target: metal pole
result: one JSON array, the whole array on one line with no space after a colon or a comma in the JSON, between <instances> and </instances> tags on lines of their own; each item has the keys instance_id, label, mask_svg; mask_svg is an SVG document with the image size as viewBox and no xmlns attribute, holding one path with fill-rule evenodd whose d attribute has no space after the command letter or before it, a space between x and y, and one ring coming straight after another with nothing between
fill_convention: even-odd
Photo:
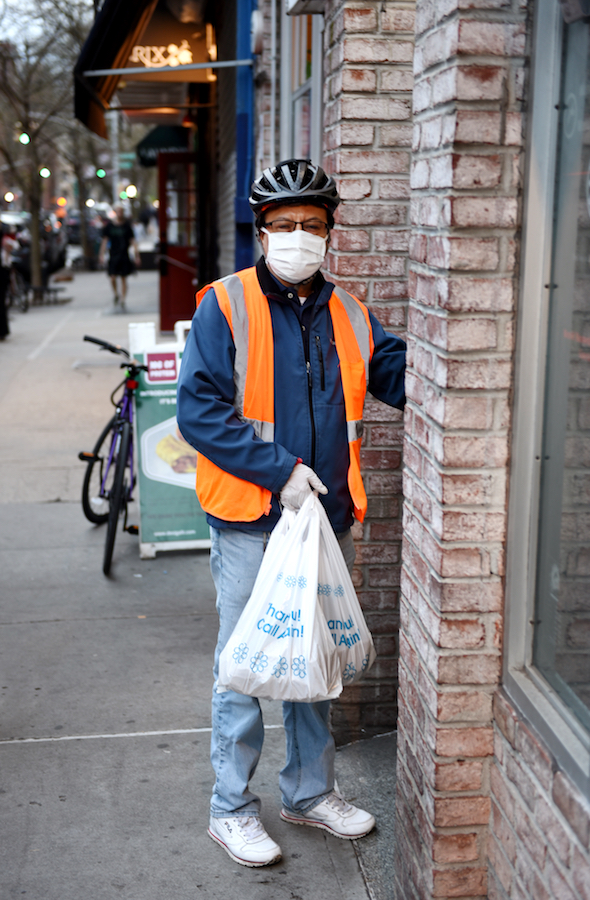
<instances>
[{"instance_id":1,"label":"metal pole","mask_svg":"<svg viewBox=\"0 0 590 900\"><path fill-rule=\"evenodd\" d=\"M276 5L279 0L271 0L271 79L270 90L271 94L270 103L270 165L274 167L276 159L276 87L277 39L276 31L277 25Z\"/></svg>"},{"instance_id":2,"label":"metal pole","mask_svg":"<svg viewBox=\"0 0 590 900\"><path fill-rule=\"evenodd\" d=\"M162 73L174 73L178 75L182 72L197 70L222 68L249 67L253 67L253 61L251 58L226 61L212 61L200 63L182 65L175 67L169 66L157 67L134 67L88 70L82 73L86 77L97 77L102 76L146 74L158 75Z\"/></svg>"},{"instance_id":3,"label":"metal pole","mask_svg":"<svg viewBox=\"0 0 590 900\"><path fill-rule=\"evenodd\" d=\"M110 110L105 114L109 116L110 124L109 132L111 149L112 177L112 198L114 207L119 204L119 110L115 108Z\"/></svg>"}]
</instances>

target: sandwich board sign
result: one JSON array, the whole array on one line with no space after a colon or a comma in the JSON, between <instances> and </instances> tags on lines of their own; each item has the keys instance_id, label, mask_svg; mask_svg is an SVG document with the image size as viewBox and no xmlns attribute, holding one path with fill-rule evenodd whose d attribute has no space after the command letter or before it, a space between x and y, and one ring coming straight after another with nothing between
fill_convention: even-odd
<instances>
[{"instance_id":1,"label":"sandwich board sign","mask_svg":"<svg viewBox=\"0 0 590 900\"><path fill-rule=\"evenodd\" d=\"M129 343L131 355L148 368L138 376L139 384L134 396L134 428L140 520L140 558L154 558L157 552L168 550L210 548L209 530L204 512L198 503L195 488L197 453L182 437L176 421L176 398L178 375L187 332L191 322L177 322L175 326L175 341L156 343L155 323L130 323L129 328Z\"/></svg>"}]
</instances>

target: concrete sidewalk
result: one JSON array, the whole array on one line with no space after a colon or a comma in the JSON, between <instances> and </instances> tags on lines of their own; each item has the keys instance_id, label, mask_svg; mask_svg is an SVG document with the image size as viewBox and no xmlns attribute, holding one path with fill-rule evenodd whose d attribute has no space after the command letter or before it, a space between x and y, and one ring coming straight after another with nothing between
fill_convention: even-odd
<instances>
[{"instance_id":1,"label":"concrete sidewalk","mask_svg":"<svg viewBox=\"0 0 590 900\"><path fill-rule=\"evenodd\" d=\"M130 283L127 315L111 315L109 285L103 273L80 273L68 288L72 303L12 314L10 338L0 346L0 554L1 586L0 625L0 898L36 900L112 900L192 900L196 897L224 900L236 892L245 900L284 898L306 900L327 896L349 900L389 900L387 860L391 858L393 737L383 737L338 752L338 775L342 791L379 814L380 830L354 845L316 830L290 826L281 820L277 776L285 755L279 704L264 703L266 746L253 783L263 800L263 821L283 848L284 860L274 867L252 870L236 866L205 834L212 777L209 759L211 664L217 625L207 551L163 553L153 560L139 561L137 538L118 533L111 579L101 575L104 529L91 526L82 515L79 498L84 470L77 451L90 448L110 413L109 396L119 379L118 360L81 341L85 332L126 345L128 321L157 321L157 275L140 272Z\"/></svg>"}]
</instances>

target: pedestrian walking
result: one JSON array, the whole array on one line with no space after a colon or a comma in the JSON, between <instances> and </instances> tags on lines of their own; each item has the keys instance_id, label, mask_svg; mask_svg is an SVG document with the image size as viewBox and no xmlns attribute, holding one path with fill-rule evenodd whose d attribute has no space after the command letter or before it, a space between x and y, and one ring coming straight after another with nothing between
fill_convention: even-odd
<instances>
[{"instance_id":1,"label":"pedestrian walking","mask_svg":"<svg viewBox=\"0 0 590 900\"><path fill-rule=\"evenodd\" d=\"M4 340L10 334L6 301L8 288L10 280L10 276L13 252L20 246L15 236L16 232L15 226L7 226L3 231L1 240L0 253L0 340Z\"/></svg>"},{"instance_id":2,"label":"pedestrian walking","mask_svg":"<svg viewBox=\"0 0 590 900\"><path fill-rule=\"evenodd\" d=\"M250 202L263 255L255 266L214 282L198 293L198 305L186 343L179 380L177 416L182 435L198 450L197 493L211 528L211 568L216 588L219 631L213 667L216 680L219 656L251 594L267 541L284 506L297 511L312 490L318 490L350 570L356 555L350 529L355 517L362 522L368 505L360 471L363 401L367 390L387 404L401 409L404 404L405 342L386 331L364 305L346 291L327 281L320 271L329 243L339 198L334 180L309 160L290 159L264 171L252 187ZM229 691L219 693L213 688L211 758L216 778L211 801L209 834L239 865L264 866L280 860L282 850L261 825L261 800L248 788L262 749L264 730L258 699ZM284 821L321 828L341 838L356 840L375 827L373 815L350 804L334 790L335 745L329 726L329 702L283 704L287 759L279 777Z\"/></svg>"},{"instance_id":3,"label":"pedestrian walking","mask_svg":"<svg viewBox=\"0 0 590 900\"><path fill-rule=\"evenodd\" d=\"M140 264L140 256L132 226L126 218L122 207L116 207L115 212L115 219L107 222L102 231L102 239L99 254L99 264L103 266L107 245L109 249L109 258L107 271L110 278L113 291L113 300L115 310L125 311L125 303L127 291L127 278L134 270L134 265L129 254L130 247L133 249L135 264L138 268ZM120 291L117 282L120 277Z\"/></svg>"}]
</instances>

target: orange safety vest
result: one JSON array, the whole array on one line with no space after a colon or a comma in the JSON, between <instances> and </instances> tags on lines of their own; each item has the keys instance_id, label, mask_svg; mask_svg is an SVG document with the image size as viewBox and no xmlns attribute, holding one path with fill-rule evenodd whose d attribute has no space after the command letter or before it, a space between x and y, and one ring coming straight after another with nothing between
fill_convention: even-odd
<instances>
[{"instance_id":1,"label":"orange safety vest","mask_svg":"<svg viewBox=\"0 0 590 900\"><path fill-rule=\"evenodd\" d=\"M196 295L197 307L210 287L215 291L218 304L229 325L236 350L234 365L235 394L233 403L240 420L250 423L260 439L274 441L274 343L269 303L259 284L256 269L252 267L214 282L201 289ZM345 406L349 447L348 485L354 506L355 517L362 522L368 506L360 469L360 452L363 428L362 417L368 379L368 368L374 346L368 310L357 299L340 288L335 288L329 302L336 348L339 359ZM268 489L241 479L223 470L199 452L197 466L196 489L201 508L217 518L234 522L254 521L270 512L272 496Z\"/></svg>"}]
</instances>

